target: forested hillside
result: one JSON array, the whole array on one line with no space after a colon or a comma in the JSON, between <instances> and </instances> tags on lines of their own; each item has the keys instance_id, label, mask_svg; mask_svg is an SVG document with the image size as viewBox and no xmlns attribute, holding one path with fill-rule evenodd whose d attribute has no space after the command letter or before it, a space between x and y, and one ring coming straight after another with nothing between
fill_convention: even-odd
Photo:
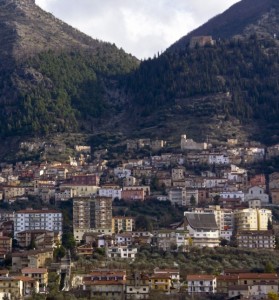
<instances>
[{"instance_id":1,"label":"forested hillside","mask_svg":"<svg viewBox=\"0 0 279 300\"><path fill-rule=\"evenodd\" d=\"M254 35L246 40L238 40L218 41L216 45L193 49L188 48L184 50L172 52L167 52L155 59L144 62L140 67L126 78L122 83L133 97L135 103L142 107L142 115L147 116L164 107L174 105L177 100L183 99L188 105L188 109L184 110L185 115L195 116L195 111L191 111L191 97L214 94L222 92L229 93L231 101L223 103L223 112L227 118L234 116L244 122L250 121L271 123L278 127L279 113L279 103L278 99L279 89L279 52L275 40L269 39L259 39ZM200 107L204 115L213 116L216 112L207 110L207 107Z\"/></svg>"}]
</instances>

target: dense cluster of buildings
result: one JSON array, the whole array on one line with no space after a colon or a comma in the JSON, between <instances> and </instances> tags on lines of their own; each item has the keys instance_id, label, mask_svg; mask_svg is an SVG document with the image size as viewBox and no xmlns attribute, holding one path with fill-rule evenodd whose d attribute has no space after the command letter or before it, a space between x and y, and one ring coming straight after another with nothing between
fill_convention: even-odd
<instances>
[{"instance_id":1,"label":"dense cluster of buildings","mask_svg":"<svg viewBox=\"0 0 279 300\"><path fill-rule=\"evenodd\" d=\"M12 164L0 163L0 201L7 204L18 203L26 203L26 209L13 211L9 210L0 210L0 259L4 260L8 254L12 252L12 270L16 276L7 274L0 278L0 295L4 292L21 297L35 291L46 291L48 277L47 262L53 259L53 251L61 245L63 225L62 212L53 208L33 209L28 206L28 198L40 199L45 207L53 207L72 199L73 208L73 237L77 243L76 251L79 256L92 257L97 248L103 248L107 259L119 259L132 260L136 259L140 246L147 245L166 251L190 252L192 247L216 247L228 244L242 248L274 249L276 245L276 231L273 226L272 207L279 205L279 173L273 173L268 177L262 174L250 175L247 169L238 165L259 162L279 154L278 146L267 148L257 144L239 145L236 139L228 140L226 145L214 147L208 143L198 143L182 134L180 151L164 153L166 142L162 140L141 139L127 141L128 151L139 151L145 148L162 154L140 158L126 159L111 168L105 158L108 152L99 150L94 153L95 159L88 163L84 158L88 154L92 154L89 146L77 146L76 151L83 154L77 159L72 159L67 163L56 162L37 164L30 162ZM81 290L90 291L91 296L101 295L105 291L106 295L119 296L110 299L134 299L135 295L141 295L141 299L147 299L150 291L157 290L169 293L178 286L173 283L180 281L173 272L160 271L153 274L135 274L127 276L125 271L96 271L83 277ZM167 201L185 211L184 218L181 222L151 231L138 231L136 227L136 217L125 215L117 216L113 215L113 202L116 198L124 203L151 201ZM222 287L227 295L256 295L256 291L276 291L275 285L264 286L260 279L248 284L251 274L225 274L220 277L198 274L187 277L188 293L219 293ZM15 291L7 290L1 286L2 282L8 282L11 288L14 282L21 288ZM15 244L12 249L12 237ZM35 244L37 249L32 249Z\"/></svg>"}]
</instances>

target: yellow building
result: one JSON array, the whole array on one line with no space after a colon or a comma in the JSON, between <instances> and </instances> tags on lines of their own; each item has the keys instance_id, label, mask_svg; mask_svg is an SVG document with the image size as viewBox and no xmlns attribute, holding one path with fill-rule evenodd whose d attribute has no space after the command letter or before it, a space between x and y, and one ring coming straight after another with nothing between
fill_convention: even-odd
<instances>
[{"instance_id":1,"label":"yellow building","mask_svg":"<svg viewBox=\"0 0 279 300\"><path fill-rule=\"evenodd\" d=\"M153 274L150 278L150 286L151 290L165 292L170 292L171 284L171 277L169 276L171 275L159 273L161 274Z\"/></svg>"},{"instance_id":2,"label":"yellow building","mask_svg":"<svg viewBox=\"0 0 279 300\"><path fill-rule=\"evenodd\" d=\"M236 229L239 231L246 231L252 230L250 231L259 230L267 230L268 228L268 220L272 221L272 214L271 210L265 209L258 209L249 208L245 209L239 210L234 213Z\"/></svg>"},{"instance_id":3,"label":"yellow building","mask_svg":"<svg viewBox=\"0 0 279 300\"><path fill-rule=\"evenodd\" d=\"M134 231L135 227L135 219L131 217L113 217L112 220L112 233L126 232L130 232Z\"/></svg>"},{"instance_id":4,"label":"yellow building","mask_svg":"<svg viewBox=\"0 0 279 300\"><path fill-rule=\"evenodd\" d=\"M23 295L23 281L17 278L13 277L0 277L0 294L7 294L9 297L9 299L21 299Z\"/></svg>"}]
</instances>

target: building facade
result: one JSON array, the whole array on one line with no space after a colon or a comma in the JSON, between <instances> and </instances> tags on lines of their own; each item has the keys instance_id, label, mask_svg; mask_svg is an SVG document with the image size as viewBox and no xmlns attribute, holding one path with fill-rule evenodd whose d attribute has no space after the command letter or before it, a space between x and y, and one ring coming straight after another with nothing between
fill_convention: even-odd
<instances>
[{"instance_id":1,"label":"building facade","mask_svg":"<svg viewBox=\"0 0 279 300\"><path fill-rule=\"evenodd\" d=\"M73 222L74 234L76 241L80 242L83 238L84 233L88 232L92 232L111 233L112 229L112 198L102 197L91 198L89 197L78 197L74 198L73 205Z\"/></svg>"},{"instance_id":2,"label":"building facade","mask_svg":"<svg viewBox=\"0 0 279 300\"><path fill-rule=\"evenodd\" d=\"M58 211L46 209L40 210L26 209L28 210L22 210L15 213L14 232L14 237L17 238L17 233L28 230L45 230L57 232L62 235L62 213Z\"/></svg>"}]
</instances>

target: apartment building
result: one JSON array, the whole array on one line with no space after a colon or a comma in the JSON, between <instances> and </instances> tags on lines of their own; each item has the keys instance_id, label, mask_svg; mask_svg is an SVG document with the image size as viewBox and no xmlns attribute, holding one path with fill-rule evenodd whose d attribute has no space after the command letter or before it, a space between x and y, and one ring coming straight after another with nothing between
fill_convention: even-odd
<instances>
[{"instance_id":1,"label":"apartment building","mask_svg":"<svg viewBox=\"0 0 279 300\"><path fill-rule=\"evenodd\" d=\"M233 233L234 227L234 214L232 209L226 209L222 208L218 205L213 205L206 208L196 208L194 211L198 213L213 213L215 217L216 222L219 229L219 234L221 239L223 239L230 240Z\"/></svg>"},{"instance_id":2,"label":"apartment building","mask_svg":"<svg viewBox=\"0 0 279 300\"><path fill-rule=\"evenodd\" d=\"M30 230L45 230L57 232L62 235L62 213L58 211L54 210L45 209L39 210L33 210L31 207L30 209L22 210L15 213L14 232L14 238L17 239L17 234L23 231Z\"/></svg>"},{"instance_id":3,"label":"apartment building","mask_svg":"<svg viewBox=\"0 0 279 300\"><path fill-rule=\"evenodd\" d=\"M130 232L134 231L135 227L135 218L129 217L113 217L112 220L112 233L126 232Z\"/></svg>"},{"instance_id":4,"label":"apartment building","mask_svg":"<svg viewBox=\"0 0 279 300\"><path fill-rule=\"evenodd\" d=\"M236 229L239 231L248 231L267 230L268 228L268 222L273 220L272 219L272 214L271 210L265 209L258 209L248 208L246 209L238 210L234 212L235 222Z\"/></svg>"},{"instance_id":5,"label":"apartment building","mask_svg":"<svg viewBox=\"0 0 279 300\"><path fill-rule=\"evenodd\" d=\"M112 198L102 197L91 198L89 197L78 197L74 198L73 205L73 220L74 234L76 241L80 242L83 238L84 233L89 232L94 232L107 233L111 234L112 230Z\"/></svg>"},{"instance_id":6,"label":"apartment building","mask_svg":"<svg viewBox=\"0 0 279 300\"><path fill-rule=\"evenodd\" d=\"M83 291L90 291L90 295L93 297L101 297L99 298L105 297L106 299L123 300L125 296L126 272L127 271L121 271L113 270L115 271L107 270L95 270L89 275L84 276L83 281Z\"/></svg>"},{"instance_id":7,"label":"apartment building","mask_svg":"<svg viewBox=\"0 0 279 300\"><path fill-rule=\"evenodd\" d=\"M48 284L48 270L44 268L24 268L20 271L23 275L23 276L32 278L39 282L39 287L45 288Z\"/></svg>"},{"instance_id":8,"label":"apartment building","mask_svg":"<svg viewBox=\"0 0 279 300\"><path fill-rule=\"evenodd\" d=\"M114 200L116 198L121 199L122 195L122 189L119 187L101 187L98 192L99 196L102 197L109 197L113 199Z\"/></svg>"},{"instance_id":9,"label":"apartment building","mask_svg":"<svg viewBox=\"0 0 279 300\"><path fill-rule=\"evenodd\" d=\"M204 213L188 212L184 213L185 218L185 222L193 245L201 248L204 247L215 247L219 246L219 229L216 222L215 215L212 213Z\"/></svg>"},{"instance_id":10,"label":"apartment building","mask_svg":"<svg viewBox=\"0 0 279 300\"><path fill-rule=\"evenodd\" d=\"M135 259L137 252L137 248L135 248L128 246L113 246L115 247L110 247L107 251L107 256L110 258L114 258L131 259Z\"/></svg>"},{"instance_id":11,"label":"apartment building","mask_svg":"<svg viewBox=\"0 0 279 300\"><path fill-rule=\"evenodd\" d=\"M169 201L170 201L172 205L185 206L187 205L187 195L186 188L172 188L171 190L170 188L168 195Z\"/></svg>"},{"instance_id":12,"label":"apartment building","mask_svg":"<svg viewBox=\"0 0 279 300\"><path fill-rule=\"evenodd\" d=\"M0 294L4 295L6 294L9 298L10 299L22 299L23 295L24 295L23 282L22 280L14 277L0 277Z\"/></svg>"},{"instance_id":13,"label":"apartment building","mask_svg":"<svg viewBox=\"0 0 279 300\"><path fill-rule=\"evenodd\" d=\"M188 275L187 278L188 293L191 294L201 293L202 294L206 293L211 294L216 292L217 282L216 276L214 275L208 275L203 274L199 275Z\"/></svg>"},{"instance_id":14,"label":"apartment building","mask_svg":"<svg viewBox=\"0 0 279 300\"><path fill-rule=\"evenodd\" d=\"M240 248L244 248L263 249L275 249L276 244L275 240L275 236L273 232L268 230L264 230L266 231L242 231L238 232L236 236L237 242L237 246Z\"/></svg>"},{"instance_id":15,"label":"apartment building","mask_svg":"<svg viewBox=\"0 0 279 300\"><path fill-rule=\"evenodd\" d=\"M12 271L14 272L18 272L24 268L45 268L47 262L53 259L53 250L51 249L43 249L41 250L33 250L17 252L12 253Z\"/></svg>"}]
</instances>

